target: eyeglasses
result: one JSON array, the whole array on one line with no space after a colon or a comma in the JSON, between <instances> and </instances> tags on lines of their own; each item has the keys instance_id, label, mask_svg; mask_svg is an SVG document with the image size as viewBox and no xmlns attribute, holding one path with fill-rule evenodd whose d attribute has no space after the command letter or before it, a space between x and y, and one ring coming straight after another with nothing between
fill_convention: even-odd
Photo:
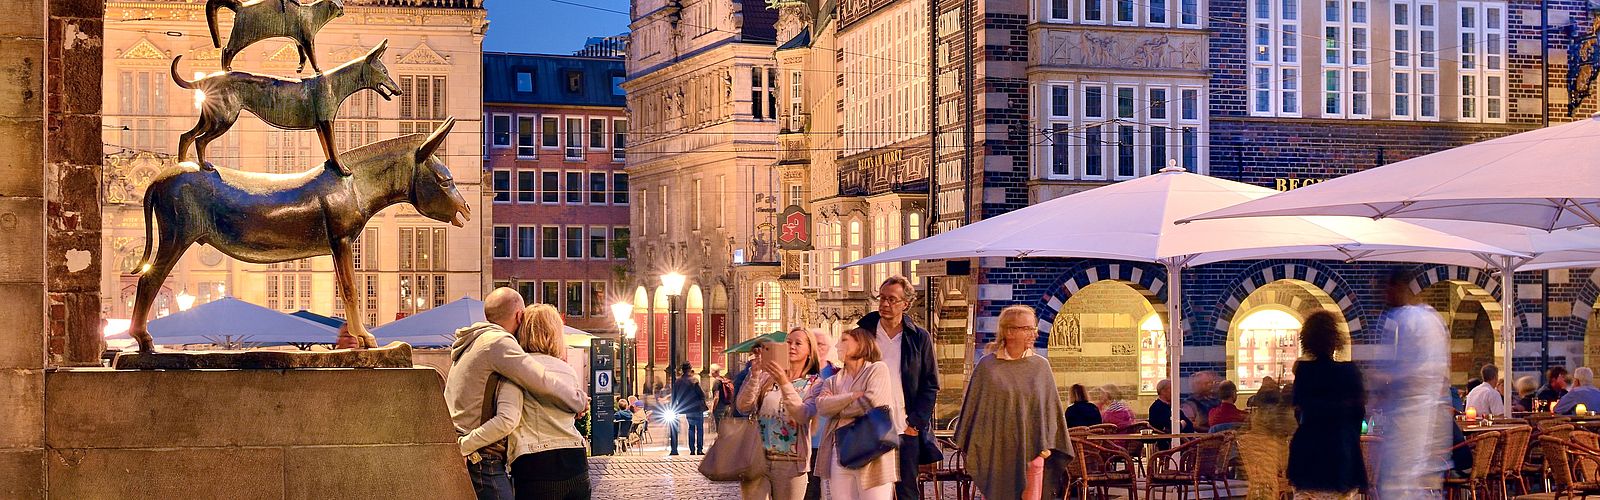
<instances>
[{"instance_id":1,"label":"eyeglasses","mask_svg":"<svg viewBox=\"0 0 1600 500\"><path fill-rule=\"evenodd\" d=\"M1031 325L1012 325L1010 326L1001 326L1001 329L1005 331L1015 331L1032 330L1036 330L1036 327Z\"/></svg>"},{"instance_id":2,"label":"eyeglasses","mask_svg":"<svg viewBox=\"0 0 1600 500\"><path fill-rule=\"evenodd\" d=\"M910 300L894 296L880 295L876 295L871 298L878 302L892 305L902 303L910 304Z\"/></svg>"}]
</instances>

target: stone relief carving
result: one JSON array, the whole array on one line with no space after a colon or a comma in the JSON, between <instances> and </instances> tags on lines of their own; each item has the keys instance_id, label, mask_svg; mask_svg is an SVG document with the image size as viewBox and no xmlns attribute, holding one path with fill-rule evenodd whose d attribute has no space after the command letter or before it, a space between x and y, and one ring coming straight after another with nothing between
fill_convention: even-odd
<instances>
[{"instance_id":1,"label":"stone relief carving","mask_svg":"<svg viewBox=\"0 0 1600 500\"><path fill-rule=\"evenodd\" d=\"M1040 40L1041 47L1034 53L1043 54L1043 58L1035 63L1053 65L1160 70L1204 70L1200 55L1205 46L1200 35L1152 33L1079 31L1048 31Z\"/></svg>"}]
</instances>

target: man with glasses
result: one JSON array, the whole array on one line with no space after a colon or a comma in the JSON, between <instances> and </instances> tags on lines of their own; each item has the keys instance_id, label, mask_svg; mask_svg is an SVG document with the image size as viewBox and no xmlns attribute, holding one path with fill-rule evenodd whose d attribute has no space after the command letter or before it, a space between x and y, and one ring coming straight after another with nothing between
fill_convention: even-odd
<instances>
[{"instance_id":1,"label":"man with glasses","mask_svg":"<svg viewBox=\"0 0 1600 500\"><path fill-rule=\"evenodd\" d=\"M939 387L930 334L923 328L914 324L906 313L915 299L914 287L906 277L896 275L888 278L880 286L876 297L877 309L859 320L856 326L876 333L875 340L886 365L901 389L894 396L900 397L906 411L906 422L897 422L896 426L901 435L901 445L899 449L899 480L896 486L896 497L901 500L918 499L917 469L923 458L920 453L926 440L931 440L930 426L935 400Z\"/></svg>"}]
</instances>

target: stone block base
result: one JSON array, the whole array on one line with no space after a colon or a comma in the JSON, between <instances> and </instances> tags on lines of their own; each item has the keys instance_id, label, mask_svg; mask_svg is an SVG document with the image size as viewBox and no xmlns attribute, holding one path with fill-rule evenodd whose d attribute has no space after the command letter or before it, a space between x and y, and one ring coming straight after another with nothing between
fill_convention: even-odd
<instances>
[{"instance_id":1,"label":"stone block base","mask_svg":"<svg viewBox=\"0 0 1600 500\"><path fill-rule=\"evenodd\" d=\"M134 371L102 369L61 370L46 374L46 430L43 466L47 469L46 495L51 498L391 499L396 498L470 499L474 497L442 396L442 379L434 369L423 367L399 369L345 369Z\"/></svg>"}]
</instances>

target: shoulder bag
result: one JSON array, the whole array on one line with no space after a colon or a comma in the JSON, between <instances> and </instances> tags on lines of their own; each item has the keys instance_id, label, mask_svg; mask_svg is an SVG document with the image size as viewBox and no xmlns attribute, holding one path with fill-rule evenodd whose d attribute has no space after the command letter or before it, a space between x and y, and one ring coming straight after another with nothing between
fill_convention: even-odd
<instances>
[{"instance_id":1,"label":"shoulder bag","mask_svg":"<svg viewBox=\"0 0 1600 500\"><path fill-rule=\"evenodd\" d=\"M859 469L888 452L899 447L900 443L899 435L895 430L889 406L877 406L848 423L837 428L835 442L836 452L840 464L849 469ZM864 373L860 380L865 380L872 375Z\"/></svg>"},{"instance_id":2,"label":"shoulder bag","mask_svg":"<svg viewBox=\"0 0 1600 500\"><path fill-rule=\"evenodd\" d=\"M757 420L762 400L766 397L762 394L758 396L756 407L746 418L724 418L718 425L718 436L701 460L698 471L710 481L742 481L755 478L765 473L767 463Z\"/></svg>"}]
</instances>

